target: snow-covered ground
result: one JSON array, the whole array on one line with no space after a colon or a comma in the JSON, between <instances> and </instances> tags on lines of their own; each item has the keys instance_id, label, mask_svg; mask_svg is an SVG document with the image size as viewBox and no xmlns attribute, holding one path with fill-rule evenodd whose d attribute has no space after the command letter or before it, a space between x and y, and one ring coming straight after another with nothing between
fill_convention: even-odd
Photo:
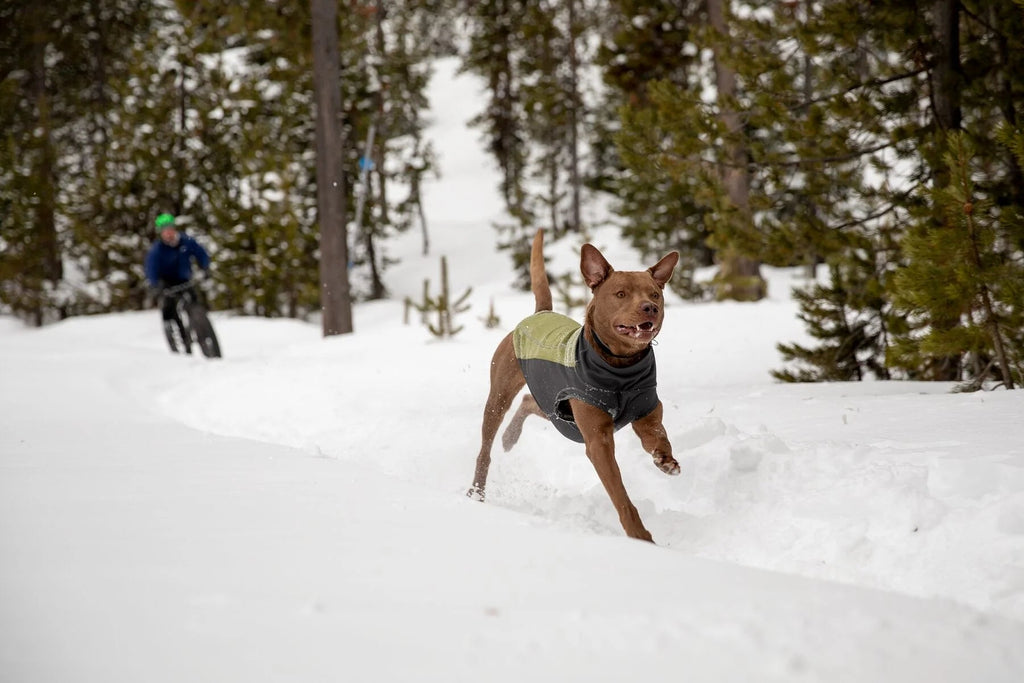
<instances>
[{"instance_id":1,"label":"snow-covered ground","mask_svg":"<svg viewBox=\"0 0 1024 683\"><path fill-rule=\"evenodd\" d=\"M788 292L797 275L769 269L770 299L756 304L691 304L672 300L657 350L665 423L683 474L669 478L656 469L628 428L617 435L618 458L628 490L658 546L628 540L582 449L533 418L512 453L495 450L486 504L468 500L491 353L509 327L533 310L532 296L511 290L508 256L494 252L490 222L499 216L495 173L464 125L474 84L443 69L435 89L436 136L445 175L426 189L434 253L423 258L415 233L391 248L403 263L388 274L396 299L356 307L354 334L322 340L317 324L214 314L225 357L219 362L168 354L155 311L73 319L37 331L0 318L0 682L471 681L1001 681L1024 681L1024 391L953 394L949 384L883 383L788 385L774 383L767 372L781 364L774 343L805 337ZM455 320L466 328L452 340L438 342L417 322L403 324L402 296L419 297L424 276L436 282L439 254L447 255L454 294L472 285L472 308ZM644 267L607 228L591 236L620 270ZM555 269L575 261L579 242L548 245ZM488 330L482 321L492 300L502 325Z\"/></svg>"}]
</instances>

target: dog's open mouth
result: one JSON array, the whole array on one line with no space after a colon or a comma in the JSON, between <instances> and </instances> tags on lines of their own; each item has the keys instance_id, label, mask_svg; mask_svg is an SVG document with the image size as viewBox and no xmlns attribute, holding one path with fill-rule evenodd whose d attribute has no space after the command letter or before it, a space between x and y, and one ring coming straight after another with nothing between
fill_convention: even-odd
<instances>
[{"instance_id":1,"label":"dog's open mouth","mask_svg":"<svg viewBox=\"0 0 1024 683\"><path fill-rule=\"evenodd\" d=\"M631 337L637 339L645 338L650 336L654 333L655 329L654 323L648 321L637 325L616 325L616 330L618 334Z\"/></svg>"}]
</instances>

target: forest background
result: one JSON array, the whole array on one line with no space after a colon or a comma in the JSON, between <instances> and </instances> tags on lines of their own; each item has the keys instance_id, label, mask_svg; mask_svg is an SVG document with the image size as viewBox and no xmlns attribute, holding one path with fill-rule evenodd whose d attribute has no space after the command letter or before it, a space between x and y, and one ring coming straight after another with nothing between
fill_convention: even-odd
<instances>
[{"instance_id":1,"label":"forest background","mask_svg":"<svg viewBox=\"0 0 1024 683\"><path fill-rule=\"evenodd\" d=\"M815 345L782 345L784 380L926 379L962 381L964 389L1024 383L1024 0L751 1L705 0L397 0L379 3L338 0L344 207L349 249L351 292L358 301L387 297L388 239L417 228L429 252L429 224L420 202L422 181L441 172L424 130L430 117L424 93L437 59L456 59L486 85L484 99L467 103L467 112L499 169L508 220L483 226L522 268L528 237L540 226L556 237L586 231L581 206L607 201L622 232L646 255L679 249L683 260L671 287L686 298L756 300L766 293L759 265L804 266L811 277L796 295ZM166 210L209 248L215 264L208 292L213 308L250 315L306 318L320 310L311 3L282 1L108 0L37 2L10 0L0 5L0 285L0 309L38 325L70 316L136 309L152 305L140 264L154 237L153 218ZM579 274L555 273L556 285L569 294Z\"/></svg>"}]
</instances>

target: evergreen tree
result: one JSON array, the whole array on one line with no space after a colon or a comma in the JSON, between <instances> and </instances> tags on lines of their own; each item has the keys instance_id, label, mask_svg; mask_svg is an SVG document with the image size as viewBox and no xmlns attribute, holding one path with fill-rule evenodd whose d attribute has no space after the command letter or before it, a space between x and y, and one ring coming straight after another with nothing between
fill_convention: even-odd
<instances>
[{"instance_id":1,"label":"evergreen tree","mask_svg":"<svg viewBox=\"0 0 1024 683\"><path fill-rule=\"evenodd\" d=\"M766 285L760 274L760 261L755 250L745 247L742 239L734 239L733 234L745 235L753 230L753 218L750 205L751 175L748 130L741 116L737 74L735 42L726 0L706 0L712 37L711 48L713 57L720 138L723 148L717 162L721 188L725 191L718 196L729 198L727 203L719 202L717 211L708 215L717 225L711 229L713 245L717 245L719 268L713 281L718 299L733 299L743 301L754 301L766 296Z\"/></svg>"},{"instance_id":2,"label":"evergreen tree","mask_svg":"<svg viewBox=\"0 0 1024 683\"><path fill-rule=\"evenodd\" d=\"M930 69L920 97L932 115L919 135L921 167L915 179L916 203L910 205L904 257L906 261L899 278L892 279L891 298L915 315L902 317L905 329L899 329L889 361L913 378L951 380L970 378L976 386L990 373L984 356L994 352L995 328L989 329L989 344L983 343L983 327L999 323L1004 333L1014 336L1013 311L997 309L990 316L964 301L968 291L993 275L986 263L986 213L976 214L969 226L964 223L963 212L950 209L947 192L956 192L961 198L975 195L983 208L990 202L998 219L1012 214L1021 201L1020 164L999 142L996 133L1002 124L1016 125L1020 103L1020 50L1024 48L1024 14L1007 2L989 4L979 10L957 3L937 2L925 16L929 30L925 42ZM979 251L979 261L951 276L949 301L924 294L934 289L931 273L950 272L942 249L962 248L962 231L953 226L978 231L969 239ZM997 220L999 242L992 247L1001 259L1019 260L1019 251L1006 251L1001 242L1015 239L1011 224ZM938 245L954 230L954 245ZM962 177L969 165L972 173L968 187ZM962 130L969 138L949 135Z\"/></svg>"},{"instance_id":3,"label":"evergreen tree","mask_svg":"<svg viewBox=\"0 0 1024 683\"><path fill-rule=\"evenodd\" d=\"M428 17L426 11L438 8L421 0L406 0L405 2L377 3L365 29L369 38L360 68L365 75L365 90L352 97L354 127L364 135L358 145L360 156L357 162L366 184L358 189L361 195L356 201L361 210L355 226L359 232L355 261L367 267L366 297L374 300L387 295L383 272L393 263L381 247L388 239L412 226L417 218L426 231L420 193L421 180L434 169L434 150L424 135L424 112L427 108L426 90L432 73L431 60L442 41L441 17ZM370 141L372 128L373 145L369 151L364 144Z\"/></svg>"},{"instance_id":4,"label":"evergreen tree","mask_svg":"<svg viewBox=\"0 0 1024 683\"><path fill-rule=\"evenodd\" d=\"M194 142L184 150L184 163L190 166L184 210L194 229L214 243L215 308L230 308L262 316L304 316L319 308L319 233L317 229L313 138L310 8L308 4L178 2L193 40L188 52L183 51L178 60L186 73L196 69L202 78L188 81L184 95L190 113L180 125L184 137Z\"/></svg>"},{"instance_id":5,"label":"evergreen tree","mask_svg":"<svg viewBox=\"0 0 1024 683\"><path fill-rule=\"evenodd\" d=\"M563 221L559 211L565 200L562 172L565 164L565 132L569 126L569 116L573 110L563 97L563 84L558 70L564 63L568 50L566 37L557 23L557 10L542 2L530 3L522 20L522 52L518 63L527 147L535 153L530 161L530 177L546 190L528 198L538 206L534 213L547 224L550 233L559 234L570 226L569 221ZM570 225L575 230L580 225Z\"/></svg>"},{"instance_id":6,"label":"evergreen tree","mask_svg":"<svg viewBox=\"0 0 1024 683\"><path fill-rule=\"evenodd\" d=\"M526 282L530 238L538 225L546 225L553 235L582 230L581 216L584 170L583 154L588 145L589 98L584 84L589 38L593 33L594 14L582 0L562 2L521 2L506 0L494 3L468 3L466 8L470 37L464 61L465 68L485 77L491 100L489 106L470 123L485 129L492 151L502 171L502 190L512 223L498 226L502 235L498 246L510 249L522 283Z\"/></svg>"},{"instance_id":7,"label":"evergreen tree","mask_svg":"<svg viewBox=\"0 0 1024 683\"><path fill-rule=\"evenodd\" d=\"M798 168L809 172L796 183L780 183L786 176L775 172L774 186L796 188L780 194L793 211L764 214L775 217L768 244L788 248L811 243L815 257L856 263L860 239L870 239L883 262L862 272L867 287L877 277L883 287L890 342L919 338L933 329L955 336L962 321L955 311L939 306L911 317L892 313L891 303L907 285L906 273L927 271L928 265L907 263L926 256L927 249L902 250L902 244L927 243L949 221L934 198L949 183L950 173L942 159L946 148L946 130L969 129L979 154L977 186L999 206L1019 205L1019 189L1011 189L1020 169L994 146L991 132L1001 120L1011 120L1015 106L1012 86L1003 97L991 97L997 83L1010 84L1017 80L1016 51L1006 48L1019 42L1020 20L1005 13L1009 3L990 4L979 14L958 3L836 3L823 12L804 11L802 22L810 31L793 31L817 64L830 67L816 72L831 74L829 88L815 88L797 111L807 111L806 123L825 122L829 128L809 128L804 137L819 149L798 152L796 164L766 163L766 169ZM961 372L961 354L911 356L903 352L890 355L901 359L892 368L919 379L955 379ZM827 179L834 190L824 194L805 181ZM893 270L912 264L901 279L891 277ZM836 370L819 364L819 372L827 377ZM803 306L804 316L816 317L812 306ZM846 283L834 281L832 289L846 289ZM806 218L814 217L823 228L816 228ZM874 306L859 313L876 316ZM787 229L787 214L796 218ZM798 137L789 137L796 150ZM821 353L819 363L830 356Z\"/></svg>"},{"instance_id":8,"label":"evergreen tree","mask_svg":"<svg viewBox=\"0 0 1024 683\"><path fill-rule=\"evenodd\" d=\"M155 236L151 219L164 210L179 216L179 226L199 236L214 255L213 306L263 315L303 315L319 309L318 252L312 155L312 92L308 6L300 3L201 3L187 0L151 4L136 0L98 0L82 5L14 2L0 6L0 18L15 29L0 37L3 144L0 150L0 205L4 207L0 237L0 304L39 323L59 316L145 306L148 300L142 278L142 257ZM448 50L440 18L427 16L437 0L407 0L382 21L374 3L351 5L340 14L346 139L362 138L374 111L385 111L375 157L380 170L366 215L369 234L382 241L419 211L418 179L431 170L431 151L421 132L425 90L430 74L427 47ZM371 272L379 293L387 260L378 246L355 253L356 268ZM350 144L344 162L350 173L357 167L360 150ZM381 36L388 49L369 50ZM386 192L385 182L394 181L397 192Z\"/></svg>"},{"instance_id":9,"label":"evergreen tree","mask_svg":"<svg viewBox=\"0 0 1024 683\"><path fill-rule=\"evenodd\" d=\"M895 275L895 303L899 312L926 320L956 320L956 325L922 327L922 333L904 335L892 349L891 362L912 372L925 364L926 357L949 357L964 358L963 366L974 388L992 377L1010 389L1022 381L1024 348L1013 344L1024 329L1024 312L1020 309L1024 296L1024 256L1012 247L1012 235L1005 232L997 219L992 198L980 193L973 179L977 172L976 151L967 135L959 132L950 134L946 159L950 183L932 191L932 202L941 209L946 222L927 231L910 233L903 242L908 264Z\"/></svg>"},{"instance_id":10,"label":"evergreen tree","mask_svg":"<svg viewBox=\"0 0 1024 683\"><path fill-rule=\"evenodd\" d=\"M29 316L37 325L53 317L142 305L143 295L139 280L139 252L148 243L138 235L146 221L135 201L138 182L147 169L145 160L137 157L132 133L144 122L128 121L122 110L138 103L132 75L140 63L154 63L144 39L156 11L147 3L128 0L98 0L88 3L6 3L1 10L5 27L0 72L7 75L1 92L5 143L1 165L6 170L0 190L4 206L2 239L6 244L0 259L1 298L16 312Z\"/></svg>"},{"instance_id":11,"label":"evergreen tree","mask_svg":"<svg viewBox=\"0 0 1024 683\"><path fill-rule=\"evenodd\" d=\"M487 147L498 163L502 176L500 189L510 213L521 222L528 225L533 221L525 206L523 182L527 152L525 148L524 116L519 89L521 85L517 71L515 51L521 35L520 18L524 16L529 4L520 0L498 0L486 3L465 2L464 10L469 32L468 44L463 59L463 69L481 76L487 84L488 101L483 111L471 120L469 124L483 128Z\"/></svg>"},{"instance_id":12,"label":"evergreen tree","mask_svg":"<svg viewBox=\"0 0 1024 683\"><path fill-rule=\"evenodd\" d=\"M57 189L59 181L58 136L62 126L70 116L69 107L61 96L82 86L76 70L57 71L50 67L76 63L75 44L67 39L68 25L60 5L20 1L0 5L0 20L6 28L0 36L0 72L4 77L0 87L0 121L3 125L3 145L0 152L0 177L3 181L0 200L0 301L18 315L38 326L55 315L67 315L57 290L64 275L57 225Z\"/></svg>"},{"instance_id":13,"label":"evergreen tree","mask_svg":"<svg viewBox=\"0 0 1024 683\"><path fill-rule=\"evenodd\" d=\"M799 318L805 322L809 333L819 344L812 347L794 343L777 345L781 355L792 367L771 372L775 378L791 382L848 381L864 379L870 375L878 379L890 379L889 370L882 361L890 340L888 307L878 266L885 261L874 249L873 241L865 239L859 249L835 257L828 265L828 279L823 283L816 283L805 289L797 289L792 293L800 308Z\"/></svg>"},{"instance_id":14,"label":"evergreen tree","mask_svg":"<svg viewBox=\"0 0 1024 683\"><path fill-rule=\"evenodd\" d=\"M85 64L91 73L92 86L81 94L80 110L84 114L69 127L75 134L74 153L68 155L70 170L61 190L61 212L68 228L69 242L65 257L72 260L81 277L75 309L76 313L142 308L147 302L147 290L142 271L142 259L156 235L152 220L162 211L179 212L183 177L179 151L181 136L167 124L181 118L180 76L159 64L167 43L181 41L182 27L175 14L160 4L110 2L104 8L95 2L87 6L99 10L89 21L94 29L86 34L96 37L91 59Z\"/></svg>"},{"instance_id":15,"label":"evergreen tree","mask_svg":"<svg viewBox=\"0 0 1024 683\"><path fill-rule=\"evenodd\" d=\"M648 84L645 101L633 98L623 115L623 129L618 138L622 157L640 182L650 185L666 177L681 187L676 195L687 198L687 222L677 221L690 235L683 241L684 261L708 264L713 253L720 270L714 282L717 296L755 299L765 294L757 263L787 264L807 259L806 252L817 252L805 238L822 232L829 217L817 213L815 192L824 192L828 186L818 171L802 165L801 154L811 148L813 125L820 129L827 118L813 117L805 90L814 81L808 64L809 48L802 45L798 16L775 3L754 3L746 16L734 16L717 1L705 25L694 23L685 53L694 56L686 66L686 78ZM793 223L794 216L810 224L802 236L790 229L791 240L775 238L777 225ZM821 202L840 211L844 206ZM713 60L702 57L711 51Z\"/></svg>"},{"instance_id":16,"label":"evergreen tree","mask_svg":"<svg viewBox=\"0 0 1024 683\"><path fill-rule=\"evenodd\" d=\"M690 176L668 173L655 154L661 142L657 133L656 110L649 89L656 82L684 93L694 93L696 54L692 43L693 27L704 21L703 3L692 0L611 0L601 11L601 42L594 63L600 68L605 88L592 143L595 162L591 183L595 188L613 195L616 211L622 220L624 233L647 257L678 249L682 260L671 285L686 296L699 297L701 290L694 280L695 269L712 264L712 251L707 244L708 233L702 208L695 199Z\"/></svg>"},{"instance_id":17,"label":"evergreen tree","mask_svg":"<svg viewBox=\"0 0 1024 683\"><path fill-rule=\"evenodd\" d=\"M263 315L304 315L319 308L319 288L315 277L319 257L313 154L311 55L308 5L248 3L215 8L207 3L188 3L183 12L211 34L201 46L213 68L218 91L232 94L200 114L207 151L197 201L202 207L195 220L208 215L209 232L218 235L227 278L221 278L219 304ZM441 44L439 20L425 15L430 2L389 3L386 14L379 3L356 3L339 12L339 31L343 153L350 236L349 256L355 297L378 298L385 295L384 270L391 264L381 246L388 237L409 225L421 199L411 191L432 168L432 151L423 138L422 110L426 107L425 91L430 75L427 48ZM357 181L363 164L373 164L364 189ZM368 155L365 146L371 126L375 131L373 146ZM401 192L389 193L389 184L394 184ZM428 35L410 35L414 27Z\"/></svg>"}]
</instances>

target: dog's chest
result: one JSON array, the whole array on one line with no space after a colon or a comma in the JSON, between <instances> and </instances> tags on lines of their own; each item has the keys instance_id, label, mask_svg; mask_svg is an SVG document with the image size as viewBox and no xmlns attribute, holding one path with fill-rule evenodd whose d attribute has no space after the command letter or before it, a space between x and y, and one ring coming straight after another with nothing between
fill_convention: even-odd
<instances>
[{"instance_id":1,"label":"dog's chest","mask_svg":"<svg viewBox=\"0 0 1024 683\"><path fill-rule=\"evenodd\" d=\"M649 351L640 362L626 368L616 368L608 365L586 341L579 323L561 314L546 311L532 315L520 323L513 332L513 343L517 359L534 399L563 435L577 442L583 441L572 415L568 400L574 398L599 408L610 414L617 429L647 415L657 406L656 371L653 353Z\"/></svg>"}]
</instances>

